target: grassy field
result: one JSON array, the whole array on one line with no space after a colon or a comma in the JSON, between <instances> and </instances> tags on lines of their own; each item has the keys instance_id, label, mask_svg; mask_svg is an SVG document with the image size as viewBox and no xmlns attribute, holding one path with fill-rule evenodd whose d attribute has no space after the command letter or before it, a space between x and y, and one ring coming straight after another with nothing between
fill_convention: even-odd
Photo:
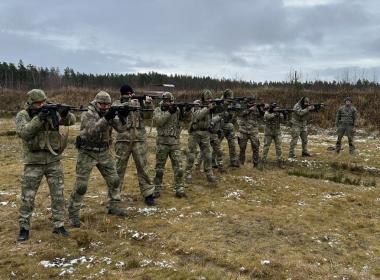
<instances>
[{"instance_id":1,"label":"grassy field","mask_svg":"<svg viewBox=\"0 0 380 280\"><path fill-rule=\"evenodd\" d=\"M106 215L106 186L98 171L93 170L81 218L84 225L79 229L70 229L70 238L58 237L52 234L50 199L45 179L38 192L29 241L17 244L18 225L17 220L20 195L20 175L22 171L20 140L12 132L14 128L13 119L0 119L0 247L0 279L160 279L380 279L380 197L379 190L380 164L380 142L374 135L359 134L356 142L358 151L355 156L348 155L347 143L345 138L342 154L337 155L326 148L335 144L335 136L327 130L320 130L318 134L310 136L310 151L314 156L307 160L303 158L286 163L286 170L276 169L272 146L270 157L273 163L263 171L256 170L248 163L238 170L228 170L226 174L218 175L219 181L217 186L208 186L203 173L196 170L192 184L187 186L188 199L176 199L171 189L173 177L169 163L164 178L165 188L155 207L146 208L139 193L133 161L127 175L126 187L123 193L123 203L130 213L128 218L122 219ZM74 185L76 151L72 143L79 130L77 126L70 129L70 143L64 154L65 180L65 195L66 201ZM154 164L155 138L153 134L148 138L149 164L149 175L154 176ZM285 156L288 152L289 134L284 130L283 150ZM188 139L184 133L182 140L184 151Z\"/></svg>"}]
</instances>

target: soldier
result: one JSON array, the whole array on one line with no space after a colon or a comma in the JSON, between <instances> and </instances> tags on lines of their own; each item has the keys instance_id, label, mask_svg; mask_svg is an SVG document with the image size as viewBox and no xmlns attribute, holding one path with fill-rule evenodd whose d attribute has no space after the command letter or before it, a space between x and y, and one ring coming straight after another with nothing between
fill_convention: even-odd
<instances>
[{"instance_id":1,"label":"soldier","mask_svg":"<svg viewBox=\"0 0 380 280\"><path fill-rule=\"evenodd\" d=\"M129 158L132 155L137 170L137 174L139 183L140 191L147 205L151 206L155 205L153 194L154 192L154 188L147 173L147 159L146 154L147 150L146 139L146 132L144 123L144 119L152 117L150 112L134 111L129 113L126 119L126 123L124 127L124 132L117 134L115 146L116 158L116 167L118 175L120 179L120 189L123 189L124 180ZM126 102L131 106L136 107L140 107L140 103L137 99L133 99L134 93L133 89L128 85L123 85L120 89L121 96L120 101L116 102L118 104ZM147 96L145 101L143 104L145 108L153 108L151 97Z\"/></svg>"},{"instance_id":2,"label":"soldier","mask_svg":"<svg viewBox=\"0 0 380 280\"><path fill-rule=\"evenodd\" d=\"M275 145L277 161L278 168L283 168L283 163L281 145L281 136L280 123L284 120L284 116L282 113L276 112L277 104L276 102L272 102L269 107L269 109L265 112L264 117L265 126L264 135L264 140L263 155L262 159L264 166L267 160L267 156L272 140L274 141Z\"/></svg>"},{"instance_id":3,"label":"soldier","mask_svg":"<svg viewBox=\"0 0 380 280\"><path fill-rule=\"evenodd\" d=\"M203 158L204 170L206 174L208 182L216 182L213 172L211 162L212 158L210 140L210 128L212 113L213 105L210 101L212 100L212 94L210 90L205 89L201 93L201 98L202 100L200 105L205 105L205 107L197 106L198 107L193 107L191 115L191 121L189 129L188 147L189 151L187 159L186 176L187 180L191 181L192 177L192 170L194 163L197 146L199 146L201 151L201 157Z\"/></svg>"},{"instance_id":4,"label":"soldier","mask_svg":"<svg viewBox=\"0 0 380 280\"><path fill-rule=\"evenodd\" d=\"M220 114L223 119L223 125L222 129L223 133L221 140L222 141L224 137L227 139L229 151L230 162L229 167L239 167L239 163L237 158L236 145L236 138L234 128L234 123L235 125L237 120L236 113L227 109L232 103L234 95L232 89L226 89L223 93L222 97L225 102L224 107L224 112Z\"/></svg>"},{"instance_id":5,"label":"soldier","mask_svg":"<svg viewBox=\"0 0 380 280\"><path fill-rule=\"evenodd\" d=\"M154 180L155 188L155 192L154 196L156 197L160 196L160 192L162 188L162 180L163 178L165 165L168 157L170 158L174 172L174 188L177 198L186 197L183 180L184 173L181 160L180 137L181 128L180 123L183 117L181 112L178 107L174 105L174 98L173 94L169 92L165 92L162 97L164 99L160 102L160 106L156 108L153 114L153 120L157 128L157 139L156 162L155 170L156 172Z\"/></svg>"},{"instance_id":6,"label":"soldier","mask_svg":"<svg viewBox=\"0 0 380 280\"><path fill-rule=\"evenodd\" d=\"M289 158L295 158L295 148L297 144L298 139L300 136L302 143L302 157L309 157L311 156L307 148L308 139L307 130L307 123L309 112L316 110L313 105L310 105L310 101L308 97L302 97L295 105L293 109L294 110L292 115L291 122L291 139L289 151Z\"/></svg>"},{"instance_id":7,"label":"soldier","mask_svg":"<svg viewBox=\"0 0 380 280\"><path fill-rule=\"evenodd\" d=\"M238 143L240 148L240 154L239 156L240 164L244 165L245 161L245 153L248 141L252 142L251 143L252 151L252 162L254 167L258 167L259 161L259 151L260 147L259 134L258 125L259 127L259 119L262 118L263 114L256 105L256 98L249 98L247 101L247 106L248 108L242 111L238 119L239 129Z\"/></svg>"},{"instance_id":8,"label":"soldier","mask_svg":"<svg viewBox=\"0 0 380 280\"><path fill-rule=\"evenodd\" d=\"M64 227L64 176L63 167L60 161L62 157L61 155L67 144L67 135L62 135L59 131L59 127L52 127L52 118L58 118L59 124L67 126L75 124L75 116L67 109L63 109L58 112L54 111L49 111L42 108L46 103L46 96L43 90L37 89L33 89L27 93L27 102L24 110L20 111L16 117L16 131L23 143L24 171L22 177L21 190L22 188L19 222L20 229L18 241L26 241L29 237L30 221L34 207L34 202L37 191L43 176L45 176L50 190L52 215L54 226L53 233L68 237L68 233Z\"/></svg>"},{"instance_id":9,"label":"soldier","mask_svg":"<svg viewBox=\"0 0 380 280\"><path fill-rule=\"evenodd\" d=\"M119 180L112 155L109 148L112 140L112 127L119 132L122 132L120 120L115 119L116 114L116 110L111 107L111 96L106 92L100 91L89 105L87 111L82 114L81 119L80 133L76 140L76 145L78 152L76 170L76 181L70 197L68 210L69 214L69 221L72 227L80 228L80 216L79 214L84 196L87 190L88 182L91 171L96 166L105 180L108 188L108 214L120 216L127 216L127 212L120 208L120 189Z\"/></svg>"},{"instance_id":10,"label":"soldier","mask_svg":"<svg viewBox=\"0 0 380 280\"><path fill-rule=\"evenodd\" d=\"M336 144L336 153L339 153L341 149L341 141L344 135L346 135L348 139L349 144L349 148L350 154L354 154L355 148L353 141L357 119L357 112L356 108L352 104L352 100L349 96L344 99L345 105L341 106L337 112L336 116L336 120L337 134L338 136Z\"/></svg>"}]
</instances>

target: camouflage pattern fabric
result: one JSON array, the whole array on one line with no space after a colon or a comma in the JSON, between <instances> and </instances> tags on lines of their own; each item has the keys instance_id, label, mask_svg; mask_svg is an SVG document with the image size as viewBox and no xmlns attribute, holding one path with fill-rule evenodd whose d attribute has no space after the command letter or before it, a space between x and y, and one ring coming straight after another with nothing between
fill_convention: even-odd
<instances>
[{"instance_id":1,"label":"camouflage pattern fabric","mask_svg":"<svg viewBox=\"0 0 380 280\"><path fill-rule=\"evenodd\" d=\"M211 164L212 154L211 155L210 134L211 114L209 108L195 108L192 112L192 119L190 125L188 143L188 149L189 151L187 159L186 173L191 175L192 169L194 164L195 156L198 146L200 147L201 156L204 161L204 169L208 177L213 176L213 172Z\"/></svg>"},{"instance_id":2,"label":"camouflage pattern fabric","mask_svg":"<svg viewBox=\"0 0 380 280\"><path fill-rule=\"evenodd\" d=\"M133 111L129 113L126 119L126 123L123 127L124 131L117 134L115 146L116 158L116 167L118 175L120 179L120 189L124 190L124 179L130 156L132 155L136 168L140 190L143 197L146 197L154 193L154 187L150 180L149 176L147 173L147 154L146 135L146 131L144 123L144 119L151 118L152 113L148 112ZM152 103L146 103L144 107L147 108L152 108ZM134 103L129 105L135 105Z\"/></svg>"},{"instance_id":3,"label":"camouflage pattern fabric","mask_svg":"<svg viewBox=\"0 0 380 280\"><path fill-rule=\"evenodd\" d=\"M289 150L289 157L291 158L295 157L295 148L297 144L299 138L301 138L302 144L302 154L308 154L307 143L308 145L308 140L307 123L310 110L307 108L302 108L300 101L294 105L291 121L291 138Z\"/></svg>"},{"instance_id":4,"label":"camouflage pattern fabric","mask_svg":"<svg viewBox=\"0 0 380 280\"><path fill-rule=\"evenodd\" d=\"M122 126L119 120L115 119L108 121L104 118L96 106L95 100L90 103L87 111L82 114L80 132L81 145L77 146L78 152L76 170L76 180L70 198L68 210L70 219L79 219L79 213L84 195L87 190L88 180L92 169L96 166L105 180L108 188L108 209L118 209L120 200L119 178L116 171L115 164L109 149L112 138L112 128L122 133Z\"/></svg>"},{"instance_id":5,"label":"camouflage pattern fabric","mask_svg":"<svg viewBox=\"0 0 380 280\"><path fill-rule=\"evenodd\" d=\"M184 192L184 186L183 179L184 173L181 160L180 139L180 130L181 132L180 122L181 118L179 110L172 114L170 112L161 110L161 106L156 108L153 114L153 120L157 128L157 142L155 174L154 182L155 188L155 192L160 192L162 188L162 183L165 165L168 157L170 158L174 174L174 190L179 193Z\"/></svg>"},{"instance_id":6,"label":"camouflage pattern fabric","mask_svg":"<svg viewBox=\"0 0 380 280\"><path fill-rule=\"evenodd\" d=\"M259 163L259 151L260 147L259 134L258 126L259 128L259 120L261 116L259 111L256 106L251 110L249 109L242 112L239 117L238 120L239 129L238 142L240 149L239 160L241 164L244 164L245 158L246 149L248 141L252 142L251 143L252 153L252 161L255 166Z\"/></svg>"},{"instance_id":7,"label":"camouflage pattern fabric","mask_svg":"<svg viewBox=\"0 0 380 280\"><path fill-rule=\"evenodd\" d=\"M282 161L281 138L281 134L280 125L283 120L283 115L278 113L266 111L264 117L265 126L264 135L264 143L262 160L265 162L267 159L268 152L272 141L274 141L276 153L277 161Z\"/></svg>"},{"instance_id":8,"label":"camouflage pattern fabric","mask_svg":"<svg viewBox=\"0 0 380 280\"><path fill-rule=\"evenodd\" d=\"M350 105L351 106L342 105L337 112L336 116L337 136L336 148L336 152L339 152L341 149L341 142L344 135L346 135L348 139L350 153L353 153L355 150L355 146L353 141L354 139L354 127L356 126L357 118L357 109L354 107Z\"/></svg>"},{"instance_id":9,"label":"camouflage pattern fabric","mask_svg":"<svg viewBox=\"0 0 380 280\"><path fill-rule=\"evenodd\" d=\"M16 117L16 132L22 140L23 144L24 171L22 176L21 185L21 203L19 213L19 227L29 230L30 226L30 222L34 206L35 197L42 179L45 175L48 184L51 198L52 215L54 227L59 227L63 226L64 220L64 197L63 193L64 185L64 175L63 168L60 161L62 152L66 145L64 136L58 131L53 129L48 121L41 121L37 115L33 116L27 109L19 112ZM66 118L61 118L57 112L60 125L68 126L75 124L75 116L70 112ZM48 150L47 143L50 142L51 146L58 154L54 155Z\"/></svg>"}]
</instances>

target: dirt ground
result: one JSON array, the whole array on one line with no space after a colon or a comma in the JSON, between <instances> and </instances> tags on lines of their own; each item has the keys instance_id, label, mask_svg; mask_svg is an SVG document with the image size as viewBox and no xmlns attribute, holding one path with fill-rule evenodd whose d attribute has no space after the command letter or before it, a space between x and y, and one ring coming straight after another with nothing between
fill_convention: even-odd
<instances>
[{"instance_id":1,"label":"dirt ground","mask_svg":"<svg viewBox=\"0 0 380 280\"><path fill-rule=\"evenodd\" d=\"M379 221L380 207L379 181L380 173L380 143L378 137L361 132L356 138L357 152L354 156L349 155L346 138L342 153L338 155L327 149L336 143L333 131L321 130L309 137L311 157L286 162L286 169L278 169L275 164L274 149L272 145L270 156L271 163L262 171L253 168L251 162L251 149L247 150L248 162L239 169L229 170L224 174L217 173L218 183L215 187L208 184L202 171L194 171L193 182L187 186L188 199L176 199L171 188L173 179L171 167L168 163L164 179L165 188L155 207L146 207L140 195L133 161L130 162L122 201L129 212L129 217L124 219L106 215L106 185L97 169L92 173L81 217L83 225L80 229L70 229L70 238L58 237L52 234L50 199L45 179L37 194L29 241L22 243L15 242L18 232L18 211L20 196L20 177L23 167L20 140L14 133L14 119L0 119L0 247L0 279L118 279L330 279L380 279L380 225ZM63 164L65 168L65 198L67 202L75 180L75 166L77 152L73 144L79 129L78 125L70 128L70 143L64 153ZM154 177L155 147L154 132L148 137L149 174ZM288 132L284 130L283 154L287 155L290 138ZM186 150L187 136L184 132L182 139L183 150ZM222 145L227 152L226 142Z\"/></svg>"}]
</instances>

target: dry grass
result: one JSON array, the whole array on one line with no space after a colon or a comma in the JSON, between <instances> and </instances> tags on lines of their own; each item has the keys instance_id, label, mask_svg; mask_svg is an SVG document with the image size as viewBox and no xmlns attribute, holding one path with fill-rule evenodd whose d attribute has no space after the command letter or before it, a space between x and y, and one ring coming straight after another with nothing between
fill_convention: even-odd
<instances>
[{"instance_id":1,"label":"dry grass","mask_svg":"<svg viewBox=\"0 0 380 280\"><path fill-rule=\"evenodd\" d=\"M82 212L83 228L71 231L71 238L58 238L51 233L50 202L46 181L41 185L36 201L35 216L33 217L30 240L22 244L15 241L18 230L17 222L22 164L18 137L3 133L13 129L13 120L1 119L0 164L0 201L7 205L0 205L1 233L0 279L45 279L60 278L83 279L349 279L380 279L379 241L380 226L378 222L380 201L378 187L359 186L333 182L321 177L316 179L299 176L289 176L286 170L280 170L272 166L261 172L255 169L248 163L238 170L230 170L223 176L218 175L220 181L216 187L209 187L202 172L194 172L194 183L187 188L189 198L180 200L175 198L170 186L173 179L169 163L164 179L166 186L156 208L145 208L139 193L134 165L128 171L129 184L124 194L124 207L129 207L130 217L123 219L107 216L105 207L106 195L105 184L98 171L93 172ZM310 137L311 152L316 156L310 159L286 163L290 170L303 170L308 169L325 175L330 172L342 172L345 177L359 177L363 180L378 180L377 172L380 168L380 147L376 139L362 138L357 140L358 154L352 157L348 155L347 146L339 156L325 149L334 142L334 137L325 134ZM65 153L63 163L65 167L65 197L68 198L74 183L76 149L70 144ZM73 271L69 273L69 267L46 268L41 265L41 261L51 261L56 258L72 260L84 256L86 263L72 265ZM154 175L154 138L149 136L149 175ZM283 141L284 154L288 152L289 134ZM78 131L70 128L71 143ZM183 148L186 148L186 135L183 136ZM273 146L269 158L274 160Z\"/></svg>"}]
</instances>

